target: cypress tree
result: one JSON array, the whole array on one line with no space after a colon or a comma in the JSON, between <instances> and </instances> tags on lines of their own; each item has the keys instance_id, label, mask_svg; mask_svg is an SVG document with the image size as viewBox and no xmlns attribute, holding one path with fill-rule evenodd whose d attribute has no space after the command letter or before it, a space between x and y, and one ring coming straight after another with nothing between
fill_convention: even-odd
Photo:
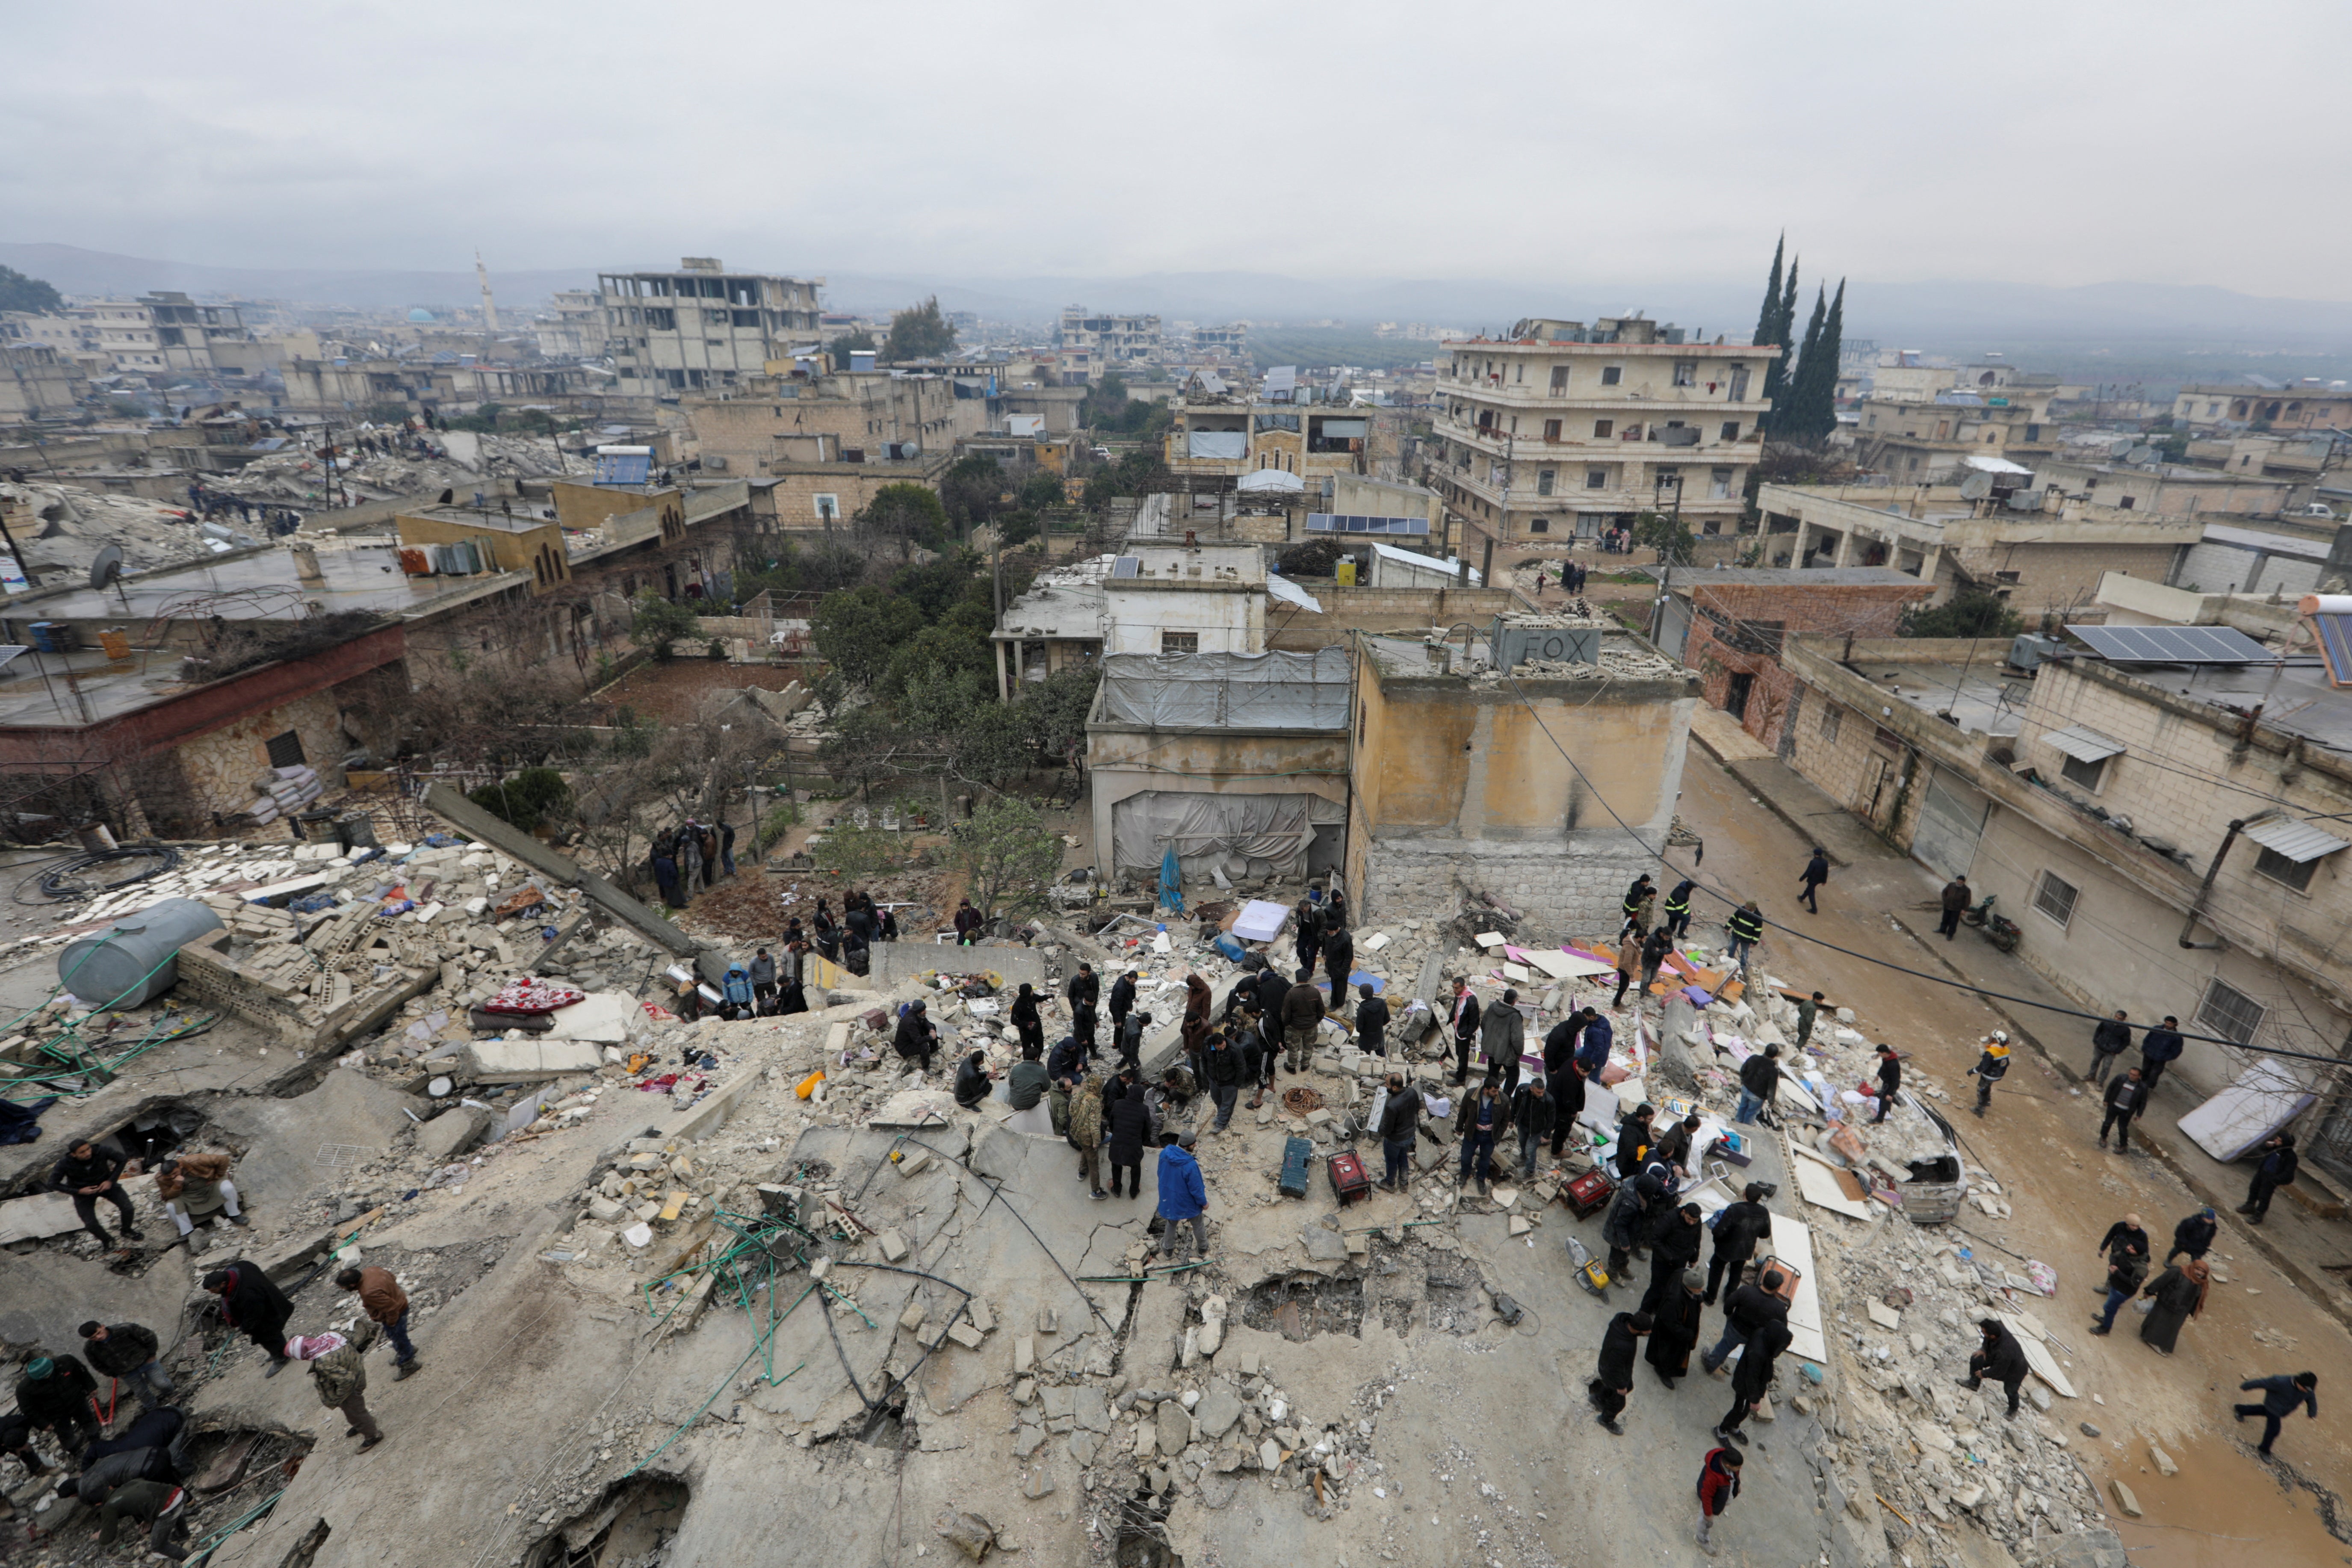
<instances>
[{"instance_id":1,"label":"cypress tree","mask_svg":"<svg viewBox=\"0 0 2352 1568\"><path fill-rule=\"evenodd\" d=\"M1775 412L1767 416L1764 423L1768 431L1782 424L1778 411L1789 389L1792 361L1790 352L1798 280L1798 263L1791 258L1781 292L1775 305L1772 329L1763 341L1777 346L1780 351L1766 369L1762 395L1773 404Z\"/></svg>"},{"instance_id":2,"label":"cypress tree","mask_svg":"<svg viewBox=\"0 0 2352 1568\"><path fill-rule=\"evenodd\" d=\"M1793 368L1786 378L1786 400L1775 407L1772 432L1784 439L1807 440L1815 438L1813 409L1818 400L1816 391L1822 372L1820 347L1827 315L1826 289L1817 289L1817 299ZM1831 392L1833 397L1834 370L1832 366Z\"/></svg>"},{"instance_id":3,"label":"cypress tree","mask_svg":"<svg viewBox=\"0 0 2352 1568\"><path fill-rule=\"evenodd\" d=\"M1818 363L1818 373L1806 380L1796 434L1817 440L1826 439L1836 428L1835 385L1839 372L1842 344L1843 279L1831 304L1818 339L1808 351L1808 364Z\"/></svg>"},{"instance_id":4,"label":"cypress tree","mask_svg":"<svg viewBox=\"0 0 2352 1568\"><path fill-rule=\"evenodd\" d=\"M1780 334L1780 312L1785 239L1785 234L1777 242L1756 330L1750 343L1758 346L1778 342Z\"/></svg>"}]
</instances>

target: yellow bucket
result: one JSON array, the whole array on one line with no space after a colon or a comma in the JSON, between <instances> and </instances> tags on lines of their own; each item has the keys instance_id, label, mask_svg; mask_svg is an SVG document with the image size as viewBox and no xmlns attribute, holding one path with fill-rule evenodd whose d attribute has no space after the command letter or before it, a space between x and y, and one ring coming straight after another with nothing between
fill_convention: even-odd
<instances>
[{"instance_id":1,"label":"yellow bucket","mask_svg":"<svg viewBox=\"0 0 2352 1568\"><path fill-rule=\"evenodd\" d=\"M796 1097L804 1100L809 1099L817 1084L824 1080L826 1075L821 1069L812 1073L798 1084L795 1090Z\"/></svg>"}]
</instances>

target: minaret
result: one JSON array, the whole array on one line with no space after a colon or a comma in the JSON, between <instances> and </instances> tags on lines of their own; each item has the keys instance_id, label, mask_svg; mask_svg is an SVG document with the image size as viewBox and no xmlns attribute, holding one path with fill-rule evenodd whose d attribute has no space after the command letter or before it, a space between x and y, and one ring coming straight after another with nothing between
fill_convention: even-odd
<instances>
[{"instance_id":1,"label":"minaret","mask_svg":"<svg viewBox=\"0 0 2352 1568\"><path fill-rule=\"evenodd\" d=\"M479 282L486 331L494 333L499 330L497 311L486 268L478 249L477 256L477 272Z\"/></svg>"}]
</instances>

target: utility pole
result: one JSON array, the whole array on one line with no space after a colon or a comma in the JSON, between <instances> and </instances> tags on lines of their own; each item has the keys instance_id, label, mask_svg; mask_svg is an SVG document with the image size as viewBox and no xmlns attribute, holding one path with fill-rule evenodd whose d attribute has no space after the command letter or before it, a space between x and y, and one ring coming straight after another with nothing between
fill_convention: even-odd
<instances>
[{"instance_id":1,"label":"utility pole","mask_svg":"<svg viewBox=\"0 0 2352 1568\"><path fill-rule=\"evenodd\" d=\"M1649 635L1654 646L1662 635L1666 604L1670 596L1671 572L1680 542L1680 520L1684 482L1682 475L1678 470L1672 479L1675 492L1665 549L1661 552L1660 588L1654 603Z\"/></svg>"}]
</instances>

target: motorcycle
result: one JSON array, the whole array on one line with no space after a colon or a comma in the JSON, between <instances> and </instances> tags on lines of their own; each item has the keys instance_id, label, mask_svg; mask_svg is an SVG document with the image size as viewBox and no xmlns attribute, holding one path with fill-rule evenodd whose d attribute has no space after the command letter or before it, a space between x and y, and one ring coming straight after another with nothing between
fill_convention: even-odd
<instances>
[{"instance_id":1,"label":"motorcycle","mask_svg":"<svg viewBox=\"0 0 2352 1568\"><path fill-rule=\"evenodd\" d=\"M1988 895L1980 903L1966 910L1962 916L1963 923L1980 929L1988 941L2002 952L2012 952L2021 940L2022 931L2017 923L1998 913L1995 909L1997 895Z\"/></svg>"}]
</instances>

